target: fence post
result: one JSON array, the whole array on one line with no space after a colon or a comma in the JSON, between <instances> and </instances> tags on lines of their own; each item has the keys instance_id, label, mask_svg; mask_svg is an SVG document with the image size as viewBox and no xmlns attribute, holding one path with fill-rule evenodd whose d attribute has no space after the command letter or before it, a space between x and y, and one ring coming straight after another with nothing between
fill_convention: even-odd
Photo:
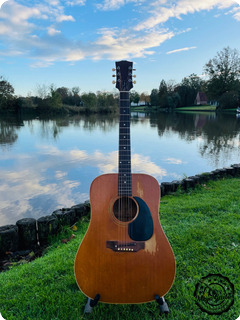
<instances>
[{"instance_id":1,"label":"fence post","mask_svg":"<svg viewBox=\"0 0 240 320\"><path fill-rule=\"evenodd\" d=\"M36 224L36 220L32 218L23 218L25 219L18 220L16 223L19 233L19 243L20 249L32 249L36 247L37 245L37 235Z\"/></svg>"},{"instance_id":2,"label":"fence post","mask_svg":"<svg viewBox=\"0 0 240 320\"><path fill-rule=\"evenodd\" d=\"M0 256L7 254L5 253L9 251L12 252L17 251L19 246L18 227L15 225L8 225L0 227Z\"/></svg>"}]
</instances>

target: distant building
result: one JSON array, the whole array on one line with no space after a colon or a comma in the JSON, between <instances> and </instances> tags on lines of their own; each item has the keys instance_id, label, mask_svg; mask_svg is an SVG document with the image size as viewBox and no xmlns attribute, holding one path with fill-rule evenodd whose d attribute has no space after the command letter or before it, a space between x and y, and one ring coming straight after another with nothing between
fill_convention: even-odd
<instances>
[{"instance_id":1,"label":"distant building","mask_svg":"<svg viewBox=\"0 0 240 320\"><path fill-rule=\"evenodd\" d=\"M131 102L131 107L144 106L149 106L149 103L148 103L144 101L140 101L137 103Z\"/></svg>"},{"instance_id":2,"label":"distant building","mask_svg":"<svg viewBox=\"0 0 240 320\"><path fill-rule=\"evenodd\" d=\"M203 92L198 92L196 97L196 101L195 99L197 105L207 105L208 103L208 99L205 93Z\"/></svg>"}]
</instances>

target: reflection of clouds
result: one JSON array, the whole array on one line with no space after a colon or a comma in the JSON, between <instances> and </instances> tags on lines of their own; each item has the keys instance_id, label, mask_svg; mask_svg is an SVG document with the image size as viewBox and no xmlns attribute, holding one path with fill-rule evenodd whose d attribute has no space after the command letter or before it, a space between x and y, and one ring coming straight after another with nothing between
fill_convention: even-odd
<instances>
[{"instance_id":1,"label":"reflection of clouds","mask_svg":"<svg viewBox=\"0 0 240 320\"><path fill-rule=\"evenodd\" d=\"M134 154L132 158L132 163L133 171L136 172L145 173L153 176L156 178L162 179L162 177L167 175L167 172L159 166L158 166L151 161L150 161L149 157L144 156L136 154Z\"/></svg>"},{"instance_id":2,"label":"reflection of clouds","mask_svg":"<svg viewBox=\"0 0 240 320\"><path fill-rule=\"evenodd\" d=\"M26 215L37 217L49 214L57 207L66 207L71 206L76 203L76 198L75 200L72 194L74 188L78 187L80 183L75 181L69 180L61 181L61 183L51 182L53 183L47 183L44 175L44 170L40 172L34 166L18 171L7 172L2 171L0 179L0 209L1 215L0 226L9 223L13 223ZM79 199L86 200L89 196L85 194L77 194ZM49 202L49 199L53 206L49 205L49 210L43 202ZM59 172L55 174L59 176ZM62 178L66 177L62 174Z\"/></svg>"},{"instance_id":3,"label":"reflection of clouds","mask_svg":"<svg viewBox=\"0 0 240 320\"><path fill-rule=\"evenodd\" d=\"M66 175L67 177L67 172L57 171L55 173L55 178L58 180L63 179Z\"/></svg>"},{"instance_id":4,"label":"reflection of clouds","mask_svg":"<svg viewBox=\"0 0 240 320\"><path fill-rule=\"evenodd\" d=\"M55 147L39 146L41 151L48 155L60 157L61 159L70 163L74 163L80 166L90 166L95 167L99 169L101 173L113 173L118 171L118 152L116 151L111 152L107 153L103 153L99 151L89 154L85 151L76 149L68 151L69 150L60 150ZM149 157L137 154L133 154L131 158L132 160L132 171L137 173L138 172L145 173L160 178L167 175L166 171L152 162Z\"/></svg>"},{"instance_id":5,"label":"reflection of clouds","mask_svg":"<svg viewBox=\"0 0 240 320\"><path fill-rule=\"evenodd\" d=\"M16 222L20 218L28 216L37 217L49 214L58 207L70 207L75 204L82 202L89 198L88 193L81 193L79 187L84 183L84 187L88 190L91 181L77 181L77 177L74 170L81 169L85 172L85 167L90 167L97 168L101 173L113 173L118 171L118 152L115 151L107 153L96 151L91 154L83 150L61 150L56 147L50 146L39 146L37 154L27 155L24 154L4 156L5 160L15 160L16 168L12 167L10 172L7 168L1 170L0 183L0 225ZM160 179L166 175L166 171L152 162L149 158L138 154L133 154L132 159L132 171L149 174ZM71 179L68 175L73 172L75 178Z\"/></svg>"}]
</instances>

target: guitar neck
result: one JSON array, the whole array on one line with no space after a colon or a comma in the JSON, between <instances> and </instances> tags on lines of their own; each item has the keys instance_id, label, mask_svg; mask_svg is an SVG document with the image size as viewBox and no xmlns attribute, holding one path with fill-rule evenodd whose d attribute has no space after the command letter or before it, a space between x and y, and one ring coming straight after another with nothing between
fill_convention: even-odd
<instances>
[{"instance_id":1,"label":"guitar neck","mask_svg":"<svg viewBox=\"0 0 240 320\"><path fill-rule=\"evenodd\" d=\"M131 151L130 128L130 108L129 91L120 91L120 107L119 130L119 146L118 169L118 192L119 196L124 196L122 195L131 196L132 194L132 187L131 164Z\"/></svg>"}]
</instances>

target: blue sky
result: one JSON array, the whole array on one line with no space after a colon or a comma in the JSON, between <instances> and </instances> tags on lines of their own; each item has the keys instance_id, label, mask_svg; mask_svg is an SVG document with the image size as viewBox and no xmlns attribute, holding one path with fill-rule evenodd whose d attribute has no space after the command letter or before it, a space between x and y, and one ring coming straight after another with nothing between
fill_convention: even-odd
<instances>
[{"instance_id":1,"label":"blue sky","mask_svg":"<svg viewBox=\"0 0 240 320\"><path fill-rule=\"evenodd\" d=\"M78 85L83 92L102 90L109 91L115 90L112 81L112 69L116 60L128 59L134 62L136 68L137 82L134 89L139 92L151 92L151 89L158 87L161 79L179 81L193 73L203 76L203 67L206 62L226 46L240 50L240 0L178 0L174 1L160 0L64 0L8 0L3 3L0 12L0 75L7 79L13 86L17 95L37 94L37 86L54 84L57 88L64 86L70 88Z\"/></svg>"}]
</instances>

